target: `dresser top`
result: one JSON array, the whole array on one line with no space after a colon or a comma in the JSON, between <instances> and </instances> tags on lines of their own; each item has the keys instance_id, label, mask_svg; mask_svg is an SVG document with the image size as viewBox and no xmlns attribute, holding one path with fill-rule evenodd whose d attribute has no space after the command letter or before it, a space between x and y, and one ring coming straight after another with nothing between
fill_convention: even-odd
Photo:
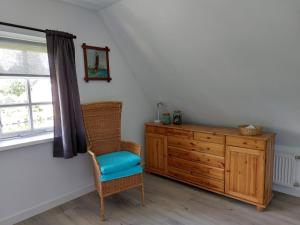
<instances>
[{"instance_id":1,"label":"dresser top","mask_svg":"<svg viewBox=\"0 0 300 225\"><path fill-rule=\"evenodd\" d=\"M260 135L252 136L245 136L241 135L238 128L234 128L217 126L212 126L204 125L198 124L200 125L191 124L173 125L175 124L168 125L164 125L160 123L149 122L144 125L148 126L152 126L166 128L179 129L184 130L188 130L197 132L201 132L208 133L224 135L233 136L240 136L251 139L261 139L266 140L275 136L277 134L269 132L264 132Z\"/></svg>"}]
</instances>

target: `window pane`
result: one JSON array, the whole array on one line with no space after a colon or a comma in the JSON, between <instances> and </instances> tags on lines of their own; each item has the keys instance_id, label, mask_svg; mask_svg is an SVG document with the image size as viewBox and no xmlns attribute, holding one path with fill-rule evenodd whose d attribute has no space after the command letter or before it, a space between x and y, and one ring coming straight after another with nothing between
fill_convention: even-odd
<instances>
[{"instance_id":1,"label":"window pane","mask_svg":"<svg viewBox=\"0 0 300 225\"><path fill-rule=\"evenodd\" d=\"M30 79L30 83L31 95L32 102L52 102L51 86L50 79L51 78L38 78L36 79Z\"/></svg>"},{"instance_id":2,"label":"window pane","mask_svg":"<svg viewBox=\"0 0 300 225\"><path fill-rule=\"evenodd\" d=\"M38 129L43 128L53 127L53 112L52 103L50 106L50 104L48 105L36 105L32 106L33 115L33 119L34 129Z\"/></svg>"},{"instance_id":3,"label":"window pane","mask_svg":"<svg viewBox=\"0 0 300 225\"><path fill-rule=\"evenodd\" d=\"M20 107L9 107L1 108L0 114L1 118L2 126L2 133L9 133L14 132L25 131L30 129L29 116L29 111L27 106L24 106Z\"/></svg>"},{"instance_id":4,"label":"window pane","mask_svg":"<svg viewBox=\"0 0 300 225\"><path fill-rule=\"evenodd\" d=\"M0 104L17 104L29 102L28 101L27 84L26 79L19 78L15 79L9 78L0 78Z\"/></svg>"},{"instance_id":5,"label":"window pane","mask_svg":"<svg viewBox=\"0 0 300 225\"><path fill-rule=\"evenodd\" d=\"M0 73L5 74L21 74L44 75L49 75L49 71L48 58L45 45L31 43L19 42L15 40L6 40L0 39Z\"/></svg>"}]
</instances>

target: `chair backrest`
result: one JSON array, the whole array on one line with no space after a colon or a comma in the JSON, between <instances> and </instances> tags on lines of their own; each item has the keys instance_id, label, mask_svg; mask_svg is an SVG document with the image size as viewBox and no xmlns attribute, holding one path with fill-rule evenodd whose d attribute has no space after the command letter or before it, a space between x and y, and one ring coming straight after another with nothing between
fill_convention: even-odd
<instances>
[{"instance_id":1,"label":"chair backrest","mask_svg":"<svg viewBox=\"0 0 300 225\"><path fill-rule=\"evenodd\" d=\"M87 138L92 151L97 155L99 155L120 150L121 138L121 120L122 102L99 102L97 103L85 104L81 106L83 115Z\"/></svg>"}]
</instances>

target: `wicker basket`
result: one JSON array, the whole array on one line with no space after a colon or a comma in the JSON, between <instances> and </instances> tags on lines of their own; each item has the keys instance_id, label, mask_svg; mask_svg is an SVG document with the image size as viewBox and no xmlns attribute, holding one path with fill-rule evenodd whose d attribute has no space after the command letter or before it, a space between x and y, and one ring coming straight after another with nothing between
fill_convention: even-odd
<instances>
[{"instance_id":1,"label":"wicker basket","mask_svg":"<svg viewBox=\"0 0 300 225\"><path fill-rule=\"evenodd\" d=\"M246 128L250 125L246 124L243 124L245 125L240 125L239 128L240 134L246 136L251 136L260 135L262 132L262 126L257 125L256 124L254 129L252 128Z\"/></svg>"}]
</instances>

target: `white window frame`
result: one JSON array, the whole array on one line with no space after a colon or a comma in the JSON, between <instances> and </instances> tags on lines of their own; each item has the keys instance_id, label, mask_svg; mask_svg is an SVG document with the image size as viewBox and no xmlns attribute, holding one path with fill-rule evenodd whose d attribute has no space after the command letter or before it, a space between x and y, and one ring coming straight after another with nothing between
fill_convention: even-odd
<instances>
[{"instance_id":1,"label":"white window frame","mask_svg":"<svg viewBox=\"0 0 300 225\"><path fill-rule=\"evenodd\" d=\"M50 77L50 75L31 75L25 74L27 75L21 74L0 74L0 77L10 78L21 78L26 79L26 81L28 101L27 103L5 104L0 104L0 109L3 108L15 107L22 106L27 106L29 109L29 121L30 129L25 131L21 131L8 133L3 134L2 130L2 126L1 113L0 116L0 140L14 138L19 138L29 136L33 136L48 132L53 132L53 127L48 127L39 129L35 129L33 123L33 116L32 107L36 105L47 105L54 104L50 101L40 102L35 102L33 103L31 98L30 83L29 79L32 78L39 78L41 79Z\"/></svg>"},{"instance_id":2,"label":"white window frame","mask_svg":"<svg viewBox=\"0 0 300 225\"><path fill-rule=\"evenodd\" d=\"M21 78L26 79L27 94L28 98L28 102L24 103L8 104L0 104L0 109L3 108L15 107L22 106L27 106L29 109L29 121L30 129L28 130L15 132L5 133L2 132L2 128L1 113L0 116L0 141L5 141L11 139L29 137L53 132L53 126L51 127L42 128L38 129L34 129L33 120L33 116L32 107L36 105L49 105L54 103L51 101L36 102L32 102L31 96L30 83L30 78L50 78L50 74L48 75L25 74L6 74L0 73L0 78L4 77L7 78ZM42 44L46 44L45 43L40 41L43 38L34 37L31 37L40 40L39 41L33 40L36 42L38 42ZM20 35L28 38L28 37L32 38L29 36L25 35ZM0 36L3 33L8 34L5 32L0 32Z\"/></svg>"}]
</instances>

